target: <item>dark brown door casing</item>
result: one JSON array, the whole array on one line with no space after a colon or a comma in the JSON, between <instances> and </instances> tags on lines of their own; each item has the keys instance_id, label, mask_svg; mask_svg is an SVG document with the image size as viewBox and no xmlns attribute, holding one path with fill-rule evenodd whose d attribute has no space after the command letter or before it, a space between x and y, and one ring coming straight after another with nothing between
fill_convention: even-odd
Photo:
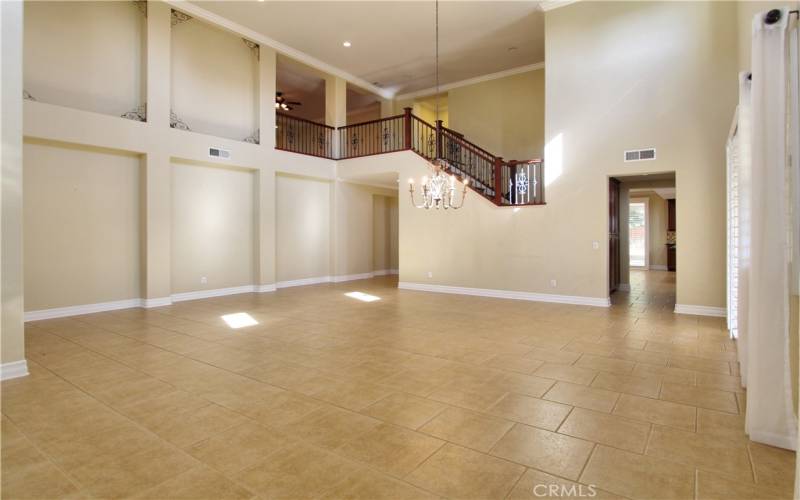
<instances>
[{"instance_id":1,"label":"dark brown door casing","mask_svg":"<svg viewBox=\"0 0 800 500\"><path fill-rule=\"evenodd\" d=\"M609 293L615 292L620 282L620 189L619 187L620 183L617 179L609 178Z\"/></svg>"}]
</instances>

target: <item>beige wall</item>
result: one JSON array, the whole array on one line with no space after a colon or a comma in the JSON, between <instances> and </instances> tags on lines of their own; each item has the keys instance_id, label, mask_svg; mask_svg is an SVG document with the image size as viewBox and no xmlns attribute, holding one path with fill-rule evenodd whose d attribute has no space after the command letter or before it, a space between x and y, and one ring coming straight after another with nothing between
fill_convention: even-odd
<instances>
[{"instance_id":1,"label":"beige wall","mask_svg":"<svg viewBox=\"0 0 800 500\"><path fill-rule=\"evenodd\" d=\"M331 235L330 214L331 192L332 186L330 182L309 178L285 175L277 175L276 182L276 260L277 281L282 282L302 279L326 277L330 275L330 257Z\"/></svg>"},{"instance_id":2,"label":"beige wall","mask_svg":"<svg viewBox=\"0 0 800 500\"><path fill-rule=\"evenodd\" d=\"M467 139L494 154L509 159L524 160L542 157L544 144L545 96L545 77L544 70L537 70L524 73L448 90L448 99L449 127L465 135Z\"/></svg>"},{"instance_id":3,"label":"beige wall","mask_svg":"<svg viewBox=\"0 0 800 500\"><path fill-rule=\"evenodd\" d=\"M373 271L373 194L376 190L369 186L337 181L334 185L334 193L333 206L335 222L333 230L335 244L333 256L333 267L335 274L340 276L369 273Z\"/></svg>"},{"instance_id":4,"label":"beige wall","mask_svg":"<svg viewBox=\"0 0 800 500\"><path fill-rule=\"evenodd\" d=\"M101 1L97 2L29 2L24 2L24 87L39 101L117 116L134 109L145 102L143 59L145 17L134 2Z\"/></svg>"},{"instance_id":5,"label":"beige wall","mask_svg":"<svg viewBox=\"0 0 800 500\"><path fill-rule=\"evenodd\" d=\"M387 271L398 270L398 219L399 215L398 199L394 197L375 194L373 198L373 271Z\"/></svg>"},{"instance_id":6,"label":"beige wall","mask_svg":"<svg viewBox=\"0 0 800 500\"><path fill-rule=\"evenodd\" d=\"M736 6L728 3L614 2L581 2L547 12L546 103L546 206L512 209L498 208L473 193L459 212L427 212L400 202L400 281L554 294L602 299L608 296L608 177L676 170L680 235L677 295L680 304L725 307L725 141L736 100L736 52L718 49L736 45ZM401 180L426 174L425 164L410 154L401 153L370 160L340 161L339 176L383 169L400 173ZM658 161L623 163L623 150L649 146L658 148ZM449 106L454 129L456 120L451 90ZM428 240L442 246L435 252L429 251Z\"/></svg>"},{"instance_id":7,"label":"beige wall","mask_svg":"<svg viewBox=\"0 0 800 500\"><path fill-rule=\"evenodd\" d=\"M172 292L176 293L250 285L254 283L254 189L254 175L251 171L207 166L185 162L172 162ZM201 283L202 276L207 279L207 283Z\"/></svg>"},{"instance_id":8,"label":"beige wall","mask_svg":"<svg viewBox=\"0 0 800 500\"><path fill-rule=\"evenodd\" d=\"M0 150L0 279L0 300L1 304L0 321L0 363L24 361L25 353L23 319L24 308L23 285L23 201L22 182L23 171L22 158L22 103L20 98L23 85L23 38L22 29L23 7L22 2L0 2L0 69L2 76L0 87L0 138L2 142Z\"/></svg>"},{"instance_id":9,"label":"beige wall","mask_svg":"<svg viewBox=\"0 0 800 500\"><path fill-rule=\"evenodd\" d=\"M38 142L26 142L23 149L24 159L23 183L24 189L25 301L27 310L36 310L140 298L140 158L136 155Z\"/></svg>"},{"instance_id":10,"label":"beige wall","mask_svg":"<svg viewBox=\"0 0 800 500\"><path fill-rule=\"evenodd\" d=\"M194 19L172 26L171 47L171 106L173 111L194 131L241 141L252 134L257 127L258 97L258 62L254 52L246 46L241 37L221 30Z\"/></svg>"},{"instance_id":11,"label":"beige wall","mask_svg":"<svg viewBox=\"0 0 800 500\"><path fill-rule=\"evenodd\" d=\"M696 3L680 2L581 2L546 13L547 142L548 209L560 214L554 217L575 234L585 235L575 246L582 249L590 239L606 240L607 176L676 170L676 187L681 199L677 209L677 224L681 231L677 257L680 272L677 281L677 303L721 307L725 307L725 171L724 144L736 101L737 52L720 49L736 45L736 4L719 2ZM607 250L586 257L595 270L588 273L588 281L594 283L592 295L602 294L605 282ZM657 147L658 159L650 162L622 163L623 150L638 147ZM564 260L585 260L569 251ZM580 205L576 207L574 194L581 193Z\"/></svg>"}]
</instances>

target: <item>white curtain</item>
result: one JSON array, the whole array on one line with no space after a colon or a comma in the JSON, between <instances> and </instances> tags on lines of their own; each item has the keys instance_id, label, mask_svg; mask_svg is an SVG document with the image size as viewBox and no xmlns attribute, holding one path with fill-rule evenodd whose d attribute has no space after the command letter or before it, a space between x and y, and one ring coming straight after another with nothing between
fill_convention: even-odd
<instances>
[{"instance_id":1,"label":"white curtain","mask_svg":"<svg viewBox=\"0 0 800 500\"><path fill-rule=\"evenodd\" d=\"M779 20L771 24L765 22L765 12L758 15L753 19L751 110L751 151L749 172L741 171L740 185L750 192L740 194L740 199L749 206L741 208L749 213L749 220L739 222L747 227L749 234L741 234L740 258L745 261L739 287L747 287L746 297L739 312L739 322L746 321L746 328L741 328L739 345L742 352L744 379L747 386L746 430L752 440L795 450L797 441L797 418L793 409L789 340L789 320L790 274L792 270L793 236L791 188L793 176L790 166L790 150L799 130L791 130L793 101L796 97L796 76L790 73L798 68L789 56L796 56L796 47L790 48L790 40L796 41L791 32L796 26L787 9L783 9Z\"/></svg>"}]
</instances>

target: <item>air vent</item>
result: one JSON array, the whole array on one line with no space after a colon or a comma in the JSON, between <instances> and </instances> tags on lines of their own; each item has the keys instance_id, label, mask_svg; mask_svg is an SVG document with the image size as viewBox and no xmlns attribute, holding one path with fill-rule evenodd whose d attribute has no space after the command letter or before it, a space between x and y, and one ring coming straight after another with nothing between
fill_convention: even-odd
<instances>
[{"instance_id":1,"label":"air vent","mask_svg":"<svg viewBox=\"0 0 800 500\"><path fill-rule=\"evenodd\" d=\"M650 149L633 150L629 150L624 152L624 161L627 162L637 161L654 160L656 159L656 152L655 148L648 148Z\"/></svg>"},{"instance_id":2,"label":"air vent","mask_svg":"<svg viewBox=\"0 0 800 500\"><path fill-rule=\"evenodd\" d=\"M224 149L211 147L213 148L209 148L209 156L213 158L227 159L230 158L230 151Z\"/></svg>"}]
</instances>

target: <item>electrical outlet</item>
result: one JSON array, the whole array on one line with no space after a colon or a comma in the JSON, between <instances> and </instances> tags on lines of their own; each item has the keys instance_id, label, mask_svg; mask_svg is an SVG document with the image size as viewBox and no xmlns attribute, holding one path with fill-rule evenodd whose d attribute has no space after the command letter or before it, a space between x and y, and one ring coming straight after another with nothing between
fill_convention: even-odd
<instances>
[{"instance_id":1,"label":"electrical outlet","mask_svg":"<svg viewBox=\"0 0 800 500\"><path fill-rule=\"evenodd\" d=\"M432 271L428 271L427 274L427 276L430 280L433 276L433 275Z\"/></svg>"},{"instance_id":2,"label":"electrical outlet","mask_svg":"<svg viewBox=\"0 0 800 500\"><path fill-rule=\"evenodd\" d=\"M557 280L555 279L551 279L550 281L550 285L552 288L556 288L557 286Z\"/></svg>"},{"instance_id":3,"label":"electrical outlet","mask_svg":"<svg viewBox=\"0 0 800 500\"><path fill-rule=\"evenodd\" d=\"M200 283L203 284L207 284L208 281L206 276L202 276L200 279Z\"/></svg>"},{"instance_id":4,"label":"electrical outlet","mask_svg":"<svg viewBox=\"0 0 800 500\"><path fill-rule=\"evenodd\" d=\"M592 243L592 247L594 250L598 250L599 248L599 242L597 241L593 241Z\"/></svg>"}]
</instances>

